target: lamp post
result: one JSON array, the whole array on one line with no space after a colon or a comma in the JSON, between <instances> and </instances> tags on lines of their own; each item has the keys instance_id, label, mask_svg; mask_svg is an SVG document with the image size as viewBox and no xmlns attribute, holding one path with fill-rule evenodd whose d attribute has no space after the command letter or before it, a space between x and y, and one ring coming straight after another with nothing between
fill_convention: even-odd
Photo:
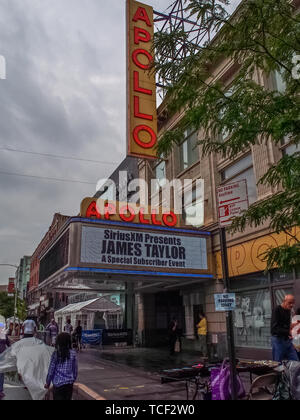
<instances>
[{"instance_id":1,"label":"lamp post","mask_svg":"<svg viewBox=\"0 0 300 420\"><path fill-rule=\"evenodd\" d=\"M15 333L15 324L17 308L17 298L18 292L17 281L15 284L15 293L14 310L14 320L13 333ZM12 267L18 269L19 267L17 265L11 264L0 264L0 266Z\"/></svg>"}]
</instances>

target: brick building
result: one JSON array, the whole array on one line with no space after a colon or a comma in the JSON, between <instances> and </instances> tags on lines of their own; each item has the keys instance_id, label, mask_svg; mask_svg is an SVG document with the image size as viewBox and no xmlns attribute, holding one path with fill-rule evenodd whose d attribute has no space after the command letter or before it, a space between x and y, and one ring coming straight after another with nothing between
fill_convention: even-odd
<instances>
[{"instance_id":1,"label":"brick building","mask_svg":"<svg viewBox=\"0 0 300 420\"><path fill-rule=\"evenodd\" d=\"M195 327L199 310L204 310L208 319L209 340L212 350L222 357L225 353L226 341L226 320L224 314L215 312L214 294L224 291L222 274L216 193L216 188L241 180L246 180L250 204L263 200L276 192L270 187L257 184L259 180L273 164L279 161L284 154L295 153L295 147L283 139L281 147L269 140L260 146L255 145L231 160L215 154L202 158L201 146L197 145L199 134L187 126L182 143L174 148L166 160L157 161L151 164L145 161L140 161L140 178L145 179L150 188L151 179L157 178L162 189L166 180L192 179L195 184L197 179L203 179L205 188L204 197L193 196L183 212L183 223L189 225L191 221L189 214L193 206L203 206L203 213L192 223L195 227L211 233L214 266L213 271L214 279L172 289L160 287L160 290L150 289L138 295L139 333L141 337L146 337L146 342L162 342L163 330L166 334L166 327L174 315L180 318L186 339L185 346L192 347L197 345L195 338ZM248 228L244 232L232 235L227 234L227 241L231 290L237 293L237 307L234 324L238 356L270 357L270 324L272 308L281 302L284 295L290 293L300 297L299 281L300 277L300 270L295 270L290 274L281 273L275 270L265 275L266 266L259 255L270 246L285 243L288 239L285 233L278 235L270 231L268 224L254 229ZM230 92L230 87L237 69L235 62L227 60L219 63L213 69L208 83L221 81L226 91ZM176 127L184 114L168 115L166 101L158 108L159 136ZM257 70L254 77L257 83L278 91L284 88L284 83L279 73L275 73L268 77ZM300 235L299 229L295 228L294 234ZM160 205L164 204L160 195ZM223 132L224 142L227 134Z\"/></svg>"},{"instance_id":2,"label":"brick building","mask_svg":"<svg viewBox=\"0 0 300 420\"><path fill-rule=\"evenodd\" d=\"M30 276L27 300L29 313L35 316L47 318L47 311L51 310L51 307L53 303L53 297L51 293L44 295L42 290L38 290L40 271L40 257L51 245L55 240L61 229L70 217L56 213L53 218L52 224L34 252L31 258ZM58 296L57 299L65 300L65 296Z\"/></svg>"}]
</instances>

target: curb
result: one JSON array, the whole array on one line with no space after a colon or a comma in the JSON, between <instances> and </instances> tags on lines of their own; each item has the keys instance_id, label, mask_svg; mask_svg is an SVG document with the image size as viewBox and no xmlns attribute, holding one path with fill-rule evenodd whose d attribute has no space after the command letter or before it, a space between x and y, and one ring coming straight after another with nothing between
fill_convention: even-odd
<instances>
[{"instance_id":1,"label":"curb","mask_svg":"<svg viewBox=\"0 0 300 420\"><path fill-rule=\"evenodd\" d=\"M73 395L73 399L76 400L92 400L103 401L107 399L103 397L95 392L85 385L84 385L80 383L75 383L74 386Z\"/></svg>"}]
</instances>

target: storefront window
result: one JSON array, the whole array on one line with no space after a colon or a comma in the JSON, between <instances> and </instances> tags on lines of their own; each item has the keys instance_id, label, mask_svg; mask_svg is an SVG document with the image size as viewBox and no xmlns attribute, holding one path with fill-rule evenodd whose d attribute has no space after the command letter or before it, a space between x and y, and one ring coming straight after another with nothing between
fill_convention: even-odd
<instances>
[{"instance_id":1,"label":"storefront window","mask_svg":"<svg viewBox=\"0 0 300 420\"><path fill-rule=\"evenodd\" d=\"M237 347L268 349L270 348L270 327L272 310L271 303L271 298L269 288L269 276L259 272L245 276L230 279L230 291L235 292L237 304L234 316L235 343Z\"/></svg>"},{"instance_id":2,"label":"storefront window","mask_svg":"<svg viewBox=\"0 0 300 420\"><path fill-rule=\"evenodd\" d=\"M270 328L272 312L270 295L269 290L265 289L261 290L258 290L238 292L236 297L237 301L237 306L234 312L234 320L235 342L237 347L242 347L264 349L270 349Z\"/></svg>"}]
</instances>

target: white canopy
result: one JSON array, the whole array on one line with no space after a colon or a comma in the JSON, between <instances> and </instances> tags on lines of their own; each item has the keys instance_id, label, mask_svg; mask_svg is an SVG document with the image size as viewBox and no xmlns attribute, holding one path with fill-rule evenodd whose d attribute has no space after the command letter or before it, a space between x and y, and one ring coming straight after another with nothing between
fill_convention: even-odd
<instances>
[{"instance_id":1,"label":"white canopy","mask_svg":"<svg viewBox=\"0 0 300 420\"><path fill-rule=\"evenodd\" d=\"M103 297L98 298L94 299L88 301L71 304L55 312L55 316L60 316L68 314L76 313L81 312L111 312L116 313L121 311L121 307Z\"/></svg>"}]
</instances>

